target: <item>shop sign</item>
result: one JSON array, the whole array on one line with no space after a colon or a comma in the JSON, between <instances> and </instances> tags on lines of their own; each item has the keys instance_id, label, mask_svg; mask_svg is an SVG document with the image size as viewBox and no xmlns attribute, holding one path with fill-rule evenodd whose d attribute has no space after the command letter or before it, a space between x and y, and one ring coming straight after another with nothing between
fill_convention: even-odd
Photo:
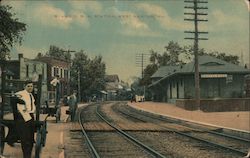
<instances>
[{"instance_id":1,"label":"shop sign","mask_svg":"<svg viewBox=\"0 0 250 158\"><path fill-rule=\"evenodd\" d=\"M227 74L201 74L201 78L227 78Z\"/></svg>"}]
</instances>

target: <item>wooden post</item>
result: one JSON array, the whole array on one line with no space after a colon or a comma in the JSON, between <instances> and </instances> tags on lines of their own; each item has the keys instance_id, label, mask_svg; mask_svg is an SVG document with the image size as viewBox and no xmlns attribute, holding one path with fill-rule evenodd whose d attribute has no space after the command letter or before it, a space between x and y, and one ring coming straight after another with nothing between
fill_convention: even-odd
<instances>
[{"instance_id":1,"label":"wooden post","mask_svg":"<svg viewBox=\"0 0 250 158\"><path fill-rule=\"evenodd\" d=\"M37 99L36 97L37 101L35 102L37 102L36 109L36 120L39 121L40 121L40 112L41 102L42 88L42 75L39 75L39 78L37 84L38 91L37 92Z\"/></svg>"},{"instance_id":2,"label":"wooden post","mask_svg":"<svg viewBox=\"0 0 250 158\"><path fill-rule=\"evenodd\" d=\"M5 91L5 87L6 83L5 85L6 80L5 82L6 73L5 66L5 62L4 60L0 60L1 72L2 73L1 76L1 102L0 106L1 104L0 111L0 122L2 122L4 115L4 111L5 97L4 95ZM2 136L4 133L4 128L2 128L1 124L0 127L0 133L1 131L0 138L0 155L4 154L3 153L3 143L5 142L2 142Z\"/></svg>"}]
</instances>

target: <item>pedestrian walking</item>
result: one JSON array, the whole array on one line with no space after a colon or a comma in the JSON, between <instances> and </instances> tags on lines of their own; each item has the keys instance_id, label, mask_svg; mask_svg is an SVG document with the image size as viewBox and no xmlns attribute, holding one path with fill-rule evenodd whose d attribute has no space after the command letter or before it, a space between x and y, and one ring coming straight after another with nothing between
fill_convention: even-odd
<instances>
[{"instance_id":1,"label":"pedestrian walking","mask_svg":"<svg viewBox=\"0 0 250 158\"><path fill-rule=\"evenodd\" d=\"M19 98L19 99L23 100L25 104L17 103L17 112L18 110L16 124L17 134L18 134L21 141L21 145L23 154L23 158L31 158L31 156L34 140L34 127L35 129L34 122L34 114L36 109L34 96L32 94L33 88L33 84L31 80L27 80L29 81L26 81L24 86L24 90L17 92L16 94Z\"/></svg>"},{"instance_id":2,"label":"pedestrian walking","mask_svg":"<svg viewBox=\"0 0 250 158\"><path fill-rule=\"evenodd\" d=\"M69 109L71 117L71 121L75 121L74 120L77 108L77 102L76 91L74 91L71 96L70 96L68 101Z\"/></svg>"}]
</instances>

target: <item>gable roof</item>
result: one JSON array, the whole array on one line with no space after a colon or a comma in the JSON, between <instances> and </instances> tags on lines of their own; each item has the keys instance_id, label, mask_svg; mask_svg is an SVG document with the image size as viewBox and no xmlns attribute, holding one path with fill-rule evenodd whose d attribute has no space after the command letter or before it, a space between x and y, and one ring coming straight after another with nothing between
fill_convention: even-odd
<instances>
[{"instance_id":1,"label":"gable roof","mask_svg":"<svg viewBox=\"0 0 250 158\"><path fill-rule=\"evenodd\" d=\"M169 73L173 71L174 69L178 69L179 66L172 66L168 65L170 66L163 66L158 69L151 77L152 78L161 78L165 76Z\"/></svg>"},{"instance_id":2,"label":"gable roof","mask_svg":"<svg viewBox=\"0 0 250 158\"><path fill-rule=\"evenodd\" d=\"M245 68L244 67L229 63L220 59L218 59L214 57L206 55L202 56L200 56L198 57L199 63L199 73L229 73L246 74L250 74L250 70ZM178 67L178 69L173 69L169 71L168 72L166 75L154 83L152 83L152 84L148 86L151 87L158 84L159 83L164 80L175 75L182 74L192 74L195 72L194 61L191 62L186 64L182 66Z\"/></svg>"},{"instance_id":3,"label":"gable roof","mask_svg":"<svg viewBox=\"0 0 250 158\"><path fill-rule=\"evenodd\" d=\"M199 72L202 73L250 73L250 70L245 68L244 67L229 63L220 59L218 59L214 57L206 55L204 56L199 56L198 61L199 59ZM181 68L176 72L180 73L194 73L195 71L194 65L194 61L191 62L186 64Z\"/></svg>"}]
</instances>

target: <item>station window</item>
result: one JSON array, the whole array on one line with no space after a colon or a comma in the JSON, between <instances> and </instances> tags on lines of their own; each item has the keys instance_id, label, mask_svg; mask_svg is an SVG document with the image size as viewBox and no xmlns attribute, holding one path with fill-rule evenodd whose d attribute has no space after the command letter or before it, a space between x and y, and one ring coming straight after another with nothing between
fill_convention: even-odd
<instances>
[{"instance_id":1,"label":"station window","mask_svg":"<svg viewBox=\"0 0 250 158\"><path fill-rule=\"evenodd\" d=\"M60 77L63 78L63 70L64 69L60 68Z\"/></svg>"},{"instance_id":2,"label":"station window","mask_svg":"<svg viewBox=\"0 0 250 158\"><path fill-rule=\"evenodd\" d=\"M59 75L60 75L59 72L59 68L58 67L54 67L54 76Z\"/></svg>"},{"instance_id":3,"label":"station window","mask_svg":"<svg viewBox=\"0 0 250 158\"><path fill-rule=\"evenodd\" d=\"M68 79L68 70L65 69L64 72L65 79Z\"/></svg>"},{"instance_id":4,"label":"station window","mask_svg":"<svg viewBox=\"0 0 250 158\"><path fill-rule=\"evenodd\" d=\"M45 69L44 71L44 66L42 66L42 76L44 80L45 78L45 71L44 73Z\"/></svg>"},{"instance_id":5,"label":"station window","mask_svg":"<svg viewBox=\"0 0 250 158\"><path fill-rule=\"evenodd\" d=\"M226 79L226 83L230 83L233 82L233 75L227 75Z\"/></svg>"},{"instance_id":6,"label":"station window","mask_svg":"<svg viewBox=\"0 0 250 158\"><path fill-rule=\"evenodd\" d=\"M36 64L34 64L33 67L33 72L36 72L37 68L36 69Z\"/></svg>"}]
</instances>

